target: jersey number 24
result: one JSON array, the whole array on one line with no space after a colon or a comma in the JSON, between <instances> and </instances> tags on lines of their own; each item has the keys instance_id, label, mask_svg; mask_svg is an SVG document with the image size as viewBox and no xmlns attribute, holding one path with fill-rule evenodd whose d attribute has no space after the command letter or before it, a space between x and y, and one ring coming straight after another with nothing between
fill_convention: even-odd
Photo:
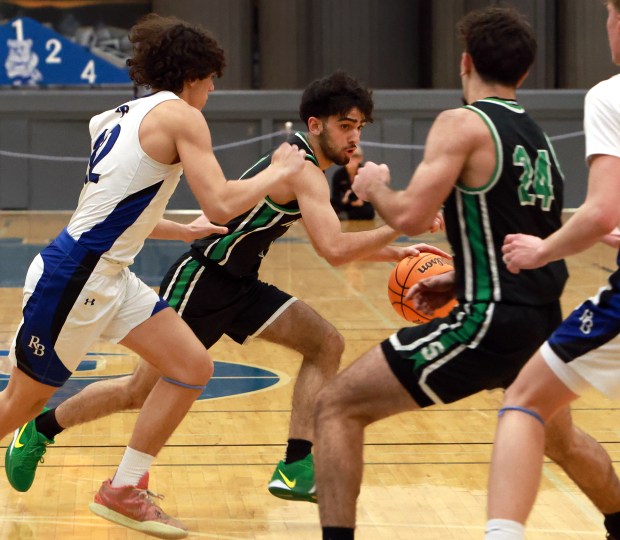
<instances>
[{"instance_id":1,"label":"jersey number 24","mask_svg":"<svg viewBox=\"0 0 620 540\"><path fill-rule=\"evenodd\" d=\"M554 199L550 159L549 150L537 150L537 156L533 166L529 155L523 146L517 145L514 150L513 155L513 163L515 166L522 167L523 171L519 178L519 198L521 205L534 205L537 199L541 199L541 206L543 210L548 211Z\"/></svg>"}]
</instances>

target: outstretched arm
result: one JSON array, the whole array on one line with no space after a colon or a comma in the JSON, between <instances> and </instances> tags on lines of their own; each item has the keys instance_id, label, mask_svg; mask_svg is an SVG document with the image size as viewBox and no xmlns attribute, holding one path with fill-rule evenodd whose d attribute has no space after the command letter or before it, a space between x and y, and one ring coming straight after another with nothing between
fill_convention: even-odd
<instances>
[{"instance_id":1,"label":"outstretched arm","mask_svg":"<svg viewBox=\"0 0 620 540\"><path fill-rule=\"evenodd\" d=\"M354 232L342 232L341 223L333 209L330 203L329 186L323 173L314 165L307 163L303 175L298 175L293 182L293 187L303 218L303 223L314 248L319 255L335 266L359 259L386 261L399 261L408 253L405 248L397 246L387 246L401 234L388 226L383 226L369 230Z\"/></svg>"},{"instance_id":2,"label":"outstretched arm","mask_svg":"<svg viewBox=\"0 0 620 540\"><path fill-rule=\"evenodd\" d=\"M227 227L214 225L203 213L198 218L187 224L180 223L166 219L161 219L148 237L152 239L169 240L178 240L186 242L191 242L197 239L203 238L212 234L224 234L228 231Z\"/></svg>"},{"instance_id":3,"label":"outstretched arm","mask_svg":"<svg viewBox=\"0 0 620 540\"><path fill-rule=\"evenodd\" d=\"M224 223L254 206L277 185L288 180L303 169L305 152L286 143L282 144L272 156L271 165L252 178L242 182L227 181L213 152L210 131L201 112L188 106L173 125L177 152L182 163L187 181L203 212L216 222Z\"/></svg>"},{"instance_id":4,"label":"outstretched arm","mask_svg":"<svg viewBox=\"0 0 620 540\"><path fill-rule=\"evenodd\" d=\"M507 235L503 246L504 260L511 272L516 273L520 270L538 268L550 262L581 252L611 233L620 221L620 158L608 155L596 155L591 160L586 199L583 204L571 218L557 231L545 239L519 234Z\"/></svg>"}]
</instances>

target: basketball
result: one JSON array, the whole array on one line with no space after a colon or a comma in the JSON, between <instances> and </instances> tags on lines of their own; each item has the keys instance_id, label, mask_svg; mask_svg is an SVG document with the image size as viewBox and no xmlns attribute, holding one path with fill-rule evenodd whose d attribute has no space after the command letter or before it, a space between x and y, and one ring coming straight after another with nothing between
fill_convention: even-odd
<instances>
[{"instance_id":1,"label":"basketball","mask_svg":"<svg viewBox=\"0 0 620 540\"><path fill-rule=\"evenodd\" d=\"M441 274L453 270L453 266L444 258L430 253L422 253L417 256L409 256L400 261L392 271L389 278L388 287L388 295L391 305L397 313L407 321L418 324L427 322L435 318L446 316L458 302L454 299L438 309L430 316L419 311L415 307L413 301L405 299L408 290L419 281L429 276Z\"/></svg>"}]
</instances>

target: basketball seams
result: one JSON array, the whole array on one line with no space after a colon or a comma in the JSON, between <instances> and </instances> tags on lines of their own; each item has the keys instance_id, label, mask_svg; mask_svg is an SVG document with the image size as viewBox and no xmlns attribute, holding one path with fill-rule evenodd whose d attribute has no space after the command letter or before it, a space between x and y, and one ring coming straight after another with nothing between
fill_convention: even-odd
<instances>
[{"instance_id":1,"label":"basketball seams","mask_svg":"<svg viewBox=\"0 0 620 540\"><path fill-rule=\"evenodd\" d=\"M401 287L401 291L394 291L399 297L399 301L398 303L401 310L401 313L404 318L407 319L404 308L407 307L412 311L414 311L408 306L404 304L405 291L407 287L406 286L412 273L415 269L418 261L413 261L414 263L412 267L409 263L412 261L412 257L408 257L404 260L408 262L406 262L406 267L407 271L403 281L401 282L399 278L399 270L400 270L402 261L398 264L396 268L395 279L396 283Z\"/></svg>"},{"instance_id":2,"label":"basketball seams","mask_svg":"<svg viewBox=\"0 0 620 540\"><path fill-rule=\"evenodd\" d=\"M403 286L403 290L405 288L411 276L416 270L416 268L420 265L417 263L419 263L422 258L423 257L419 257L419 259L415 261L413 265L409 267L409 271L407 272Z\"/></svg>"}]
</instances>

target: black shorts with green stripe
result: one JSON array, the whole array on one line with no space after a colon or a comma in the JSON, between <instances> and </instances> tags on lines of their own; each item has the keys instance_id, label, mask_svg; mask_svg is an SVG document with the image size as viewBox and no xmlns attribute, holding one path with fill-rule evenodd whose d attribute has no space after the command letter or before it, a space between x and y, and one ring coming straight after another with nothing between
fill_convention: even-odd
<instances>
[{"instance_id":1,"label":"black shorts with green stripe","mask_svg":"<svg viewBox=\"0 0 620 540\"><path fill-rule=\"evenodd\" d=\"M515 379L519 371L562 320L559 301L541 306L535 306L494 303L475 303L457 306L447 317L433 320L426 324L401 329L380 345L392 371L420 407L443 403L451 403L486 389L505 388Z\"/></svg>"},{"instance_id":2,"label":"black shorts with green stripe","mask_svg":"<svg viewBox=\"0 0 620 540\"><path fill-rule=\"evenodd\" d=\"M214 262L198 261L190 251L179 258L172 266L164 277L160 286L160 296L177 311L205 346L209 348L225 334L239 343L244 343L248 337L257 335L273 321L295 298L272 285L260 281L256 275L246 276L234 276Z\"/></svg>"}]
</instances>

